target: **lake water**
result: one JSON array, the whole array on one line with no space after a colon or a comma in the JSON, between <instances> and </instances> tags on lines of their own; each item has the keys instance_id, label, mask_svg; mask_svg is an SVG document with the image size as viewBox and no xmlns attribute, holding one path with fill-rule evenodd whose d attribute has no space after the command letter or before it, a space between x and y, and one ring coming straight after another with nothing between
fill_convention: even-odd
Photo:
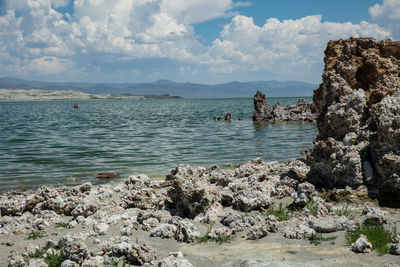
<instances>
[{"instance_id":1,"label":"lake water","mask_svg":"<svg viewBox=\"0 0 400 267\"><path fill-rule=\"evenodd\" d=\"M100 172L118 172L122 180L132 174L144 173L152 177L162 177L178 164L209 167L216 165L223 167L232 163L240 163L259 157L267 161L282 160L299 157L300 151L310 148L317 133L315 123L252 123L253 101L250 97L241 99L147 99L97 100L79 101L80 109L73 109L74 101L14 102L0 102L0 189L27 187L34 187L46 184L74 184L89 181L95 184L102 183L94 176ZM296 103L298 98L268 98L269 105L278 101L284 105ZM214 116L222 116L227 112L232 112L234 120L230 122L212 120Z\"/></svg>"}]
</instances>

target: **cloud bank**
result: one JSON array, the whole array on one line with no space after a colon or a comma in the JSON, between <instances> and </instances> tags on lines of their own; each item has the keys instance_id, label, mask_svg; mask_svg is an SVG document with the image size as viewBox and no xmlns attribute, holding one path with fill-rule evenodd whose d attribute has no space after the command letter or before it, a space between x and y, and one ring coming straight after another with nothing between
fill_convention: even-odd
<instances>
[{"instance_id":1,"label":"cloud bank","mask_svg":"<svg viewBox=\"0 0 400 267\"><path fill-rule=\"evenodd\" d=\"M60 14L56 9L67 6L73 0L6 0L6 14L0 17L0 72L24 76L31 74L67 77L78 77L95 72L102 73L102 66L96 62L124 62L141 59L166 59L178 62L177 72L197 75L201 71L209 73L224 73L268 71L274 73L296 73L300 68L304 71L322 63L322 55L327 41L340 38L373 36L378 39L393 37L399 38L400 0L386 0L368 9L372 21L356 24L348 23L322 22L320 15L308 16L300 19L280 21L274 18L268 18L262 26L256 25L251 17L240 15L234 15L229 23L223 27L219 37L208 46L200 43L194 29L194 25L215 19L231 16L234 6L250 6L250 2L234 2L230 0L135 0L77 0L73 1L73 14Z\"/></svg>"}]
</instances>

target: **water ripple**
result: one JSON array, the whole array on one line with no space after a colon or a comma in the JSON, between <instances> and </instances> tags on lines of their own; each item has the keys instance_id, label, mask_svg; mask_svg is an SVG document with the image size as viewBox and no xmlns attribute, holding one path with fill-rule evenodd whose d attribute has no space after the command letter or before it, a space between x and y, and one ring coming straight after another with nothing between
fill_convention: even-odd
<instances>
[{"instance_id":1,"label":"water ripple","mask_svg":"<svg viewBox=\"0 0 400 267\"><path fill-rule=\"evenodd\" d=\"M310 148L316 133L315 125L311 123L253 123L251 120L253 109L252 99L175 99L117 100L95 100L79 101L80 109L73 109L73 101L15 102L0 102L0 188L9 188L19 186L37 186L45 184L72 184L71 177L79 178L79 182L89 181L99 183L94 174L100 172L119 172L122 179L131 174L144 173L152 177L164 176L170 169L180 163L209 167L229 163L239 163L258 157L268 160L285 160L299 156L299 151ZM233 122L213 121L213 116L223 116L227 112L232 112L234 118L244 118ZM273 104L278 101L285 105L295 103L297 98L270 98L269 103Z\"/></svg>"}]
</instances>

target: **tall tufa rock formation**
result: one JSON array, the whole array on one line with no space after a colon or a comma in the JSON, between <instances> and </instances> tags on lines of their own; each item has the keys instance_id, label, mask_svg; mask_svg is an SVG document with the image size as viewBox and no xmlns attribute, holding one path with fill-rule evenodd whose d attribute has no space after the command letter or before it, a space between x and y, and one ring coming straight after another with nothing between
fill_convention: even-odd
<instances>
[{"instance_id":1,"label":"tall tufa rock formation","mask_svg":"<svg viewBox=\"0 0 400 267\"><path fill-rule=\"evenodd\" d=\"M315 121L314 109L313 104L308 102L301 98L299 99L297 104L283 107L279 102L273 106L268 106L266 96L259 91L258 90L253 99L254 103L255 110L253 116L253 121L310 121Z\"/></svg>"},{"instance_id":2,"label":"tall tufa rock formation","mask_svg":"<svg viewBox=\"0 0 400 267\"><path fill-rule=\"evenodd\" d=\"M323 82L318 89L314 91L313 101L318 115L317 119L318 135L314 143L314 148L309 152L307 160L311 167L308 178L311 182L325 186L338 187L366 185L373 196L378 196L383 202L400 206L400 43L389 40L377 41L372 38L351 38L347 40L330 41L325 51L325 68L322 76Z\"/></svg>"}]
</instances>

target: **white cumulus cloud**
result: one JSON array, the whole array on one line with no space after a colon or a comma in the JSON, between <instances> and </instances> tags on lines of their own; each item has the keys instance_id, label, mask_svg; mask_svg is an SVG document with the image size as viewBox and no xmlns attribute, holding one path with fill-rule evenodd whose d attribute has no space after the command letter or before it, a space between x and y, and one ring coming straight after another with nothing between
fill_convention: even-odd
<instances>
[{"instance_id":1,"label":"white cumulus cloud","mask_svg":"<svg viewBox=\"0 0 400 267\"><path fill-rule=\"evenodd\" d=\"M371 36L380 39L399 35L400 15L400 0L386 0L370 8L371 22L349 23L321 22L321 15L309 16L294 20L267 19L264 25L256 25L251 17L236 15L222 30L219 37L209 47L200 43L194 29L195 25L212 19L230 16L235 6L249 6L251 1L216 0L43 0L5 0L6 13L0 17L0 72L23 76L29 72L51 75L91 71L99 74L107 62L124 62L140 59L165 59L182 62L176 69L176 73L190 73L194 75L205 69L213 73L250 72L268 71L274 73L294 73L322 66L323 52L327 42L332 39ZM65 15L57 12L57 8L66 6L73 2L73 13ZM130 66L129 74L138 66Z\"/></svg>"},{"instance_id":2,"label":"white cumulus cloud","mask_svg":"<svg viewBox=\"0 0 400 267\"><path fill-rule=\"evenodd\" d=\"M400 0L383 0L383 4L376 4L369 8L369 13L371 17L371 21L380 25L388 29L392 32L392 36L398 41L400 38Z\"/></svg>"},{"instance_id":3,"label":"white cumulus cloud","mask_svg":"<svg viewBox=\"0 0 400 267\"><path fill-rule=\"evenodd\" d=\"M360 24L344 23L321 22L321 15L309 16L296 20L288 20L280 21L274 18L268 19L263 26L254 25L253 18L239 15L233 18L231 23L225 26L221 33L221 38L215 40L208 53L208 61L203 63L209 64L211 70L215 72L226 72L251 70L255 71L266 70L278 72L288 72L311 67L315 64L322 63L323 53L327 42L333 39L355 37L367 37L372 36L378 39L389 37L390 33L377 25L366 22L361 22Z\"/></svg>"}]
</instances>

